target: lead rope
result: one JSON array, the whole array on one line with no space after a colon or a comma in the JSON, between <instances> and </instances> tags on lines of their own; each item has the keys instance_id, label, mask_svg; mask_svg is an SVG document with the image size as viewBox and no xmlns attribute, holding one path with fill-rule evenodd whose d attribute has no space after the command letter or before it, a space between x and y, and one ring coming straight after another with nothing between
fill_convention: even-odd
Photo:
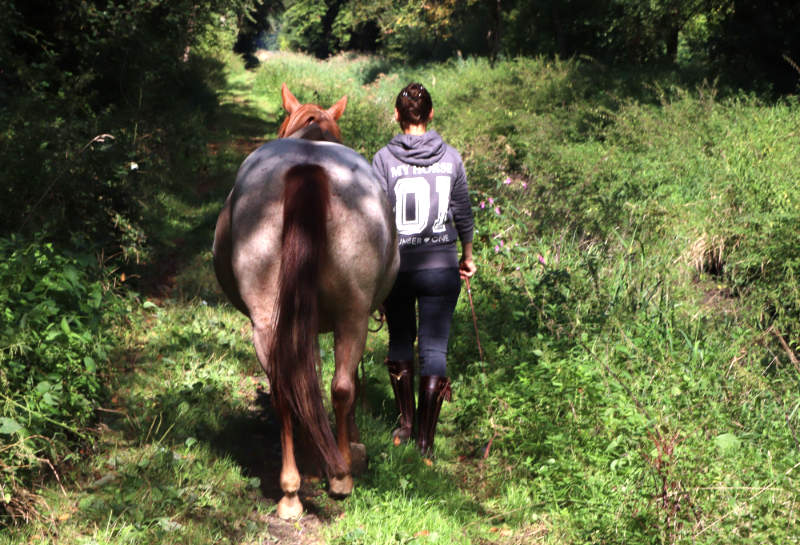
<instances>
[{"instance_id":1,"label":"lead rope","mask_svg":"<svg viewBox=\"0 0 800 545\"><path fill-rule=\"evenodd\" d=\"M363 380L365 373L365 362L362 354L362 356L356 369L357 391L357 398L356 403L361 406L362 411L366 412L367 405L367 401L363 391ZM386 321L386 316L382 306L375 310L378 314L377 318L374 313L369 317L379 323L376 329L368 329L368 331L374 333L380 331Z\"/></svg>"},{"instance_id":2,"label":"lead rope","mask_svg":"<svg viewBox=\"0 0 800 545\"><path fill-rule=\"evenodd\" d=\"M469 277L465 277L465 279L469 301L471 309L473 322L475 331L477 344L481 361L484 361L484 357L483 352L480 341L476 314L473 301L471 288L470 281Z\"/></svg>"},{"instance_id":3,"label":"lead rope","mask_svg":"<svg viewBox=\"0 0 800 545\"><path fill-rule=\"evenodd\" d=\"M362 413L366 413L367 407L366 397L364 396L363 385L364 376L365 372L364 368L365 364L363 354L356 371L357 371L356 376L357 386L356 390L358 399L356 403L361 409Z\"/></svg>"},{"instance_id":4,"label":"lead rope","mask_svg":"<svg viewBox=\"0 0 800 545\"><path fill-rule=\"evenodd\" d=\"M368 329L368 332L375 333L381 330L386 320L385 312L383 311L382 307L375 310L378 314L377 318L374 313L369 317L373 320L379 323L376 329Z\"/></svg>"}]
</instances>

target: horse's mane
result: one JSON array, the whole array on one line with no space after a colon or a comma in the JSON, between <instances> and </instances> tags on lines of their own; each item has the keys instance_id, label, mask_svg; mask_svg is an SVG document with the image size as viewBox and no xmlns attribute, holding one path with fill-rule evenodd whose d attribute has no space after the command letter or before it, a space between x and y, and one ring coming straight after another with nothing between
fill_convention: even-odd
<instances>
[{"instance_id":1,"label":"horse's mane","mask_svg":"<svg viewBox=\"0 0 800 545\"><path fill-rule=\"evenodd\" d=\"M284 137L285 138L293 138L318 141L326 141L338 143L342 142L334 136L330 131L325 130L318 124L314 122Z\"/></svg>"},{"instance_id":2,"label":"horse's mane","mask_svg":"<svg viewBox=\"0 0 800 545\"><path fill-rule=\"evenodd\" d=\"M278 138L284 138L288 137L331 141L341 143L341 132L334 118L325 110L314 104L304 104L292 112L283 122L278 132Z\"/></svg>"}]
</instances>

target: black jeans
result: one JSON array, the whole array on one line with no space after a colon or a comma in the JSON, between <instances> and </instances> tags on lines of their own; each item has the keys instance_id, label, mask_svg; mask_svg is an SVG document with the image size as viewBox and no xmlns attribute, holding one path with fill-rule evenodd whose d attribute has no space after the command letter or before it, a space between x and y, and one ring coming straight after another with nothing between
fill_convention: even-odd
<instances>
[{"instance_id":1,"label":"black jeans","mask_svg":"<svg viewBox=\"0 0 800 545\"><path fill-rule=\"evenodd\" d=\"M393 288L385 302L386 315L389 331L389 342L388 359L393 360L413 360L413 347L417 332L415 304L418 300L419 307L419 346L420 376L447 376L446 361L449 334L453 314L458 298L461 286L458 268L439 268L403 272L399 273Z\"/></svg>"}]
</instances>

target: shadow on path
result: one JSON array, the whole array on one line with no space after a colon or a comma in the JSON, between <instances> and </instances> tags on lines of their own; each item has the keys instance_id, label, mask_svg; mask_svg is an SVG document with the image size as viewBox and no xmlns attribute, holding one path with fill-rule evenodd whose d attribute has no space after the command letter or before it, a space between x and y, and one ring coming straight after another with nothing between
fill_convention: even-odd
<instances>
[{"instance_id":1,"label":"shadow on path","mask_svg":"<svg viewBox=\"0 0 800 545\"><path fill-rule=\"evenodd\" d=\"M247 411L229 416L222 430L213 437L209 438L211 446L221 455L230 457L241 467L245 475L251 478L258 478L260 482L259 488L265 499L271 503L277 504L283 494L280 487L281 456L280 425L272 407L269 394L260 382L253 393ZM297 455L297 463L302 476L302 482L299 495L306 511L301 524L306 525L314 521L304 521L309 515L321 521L327 522L342 512L335 501L327 496L326 485L319 466L310 454L308 440L296 431L295 440Z\"/></svg>"}]
</instances>

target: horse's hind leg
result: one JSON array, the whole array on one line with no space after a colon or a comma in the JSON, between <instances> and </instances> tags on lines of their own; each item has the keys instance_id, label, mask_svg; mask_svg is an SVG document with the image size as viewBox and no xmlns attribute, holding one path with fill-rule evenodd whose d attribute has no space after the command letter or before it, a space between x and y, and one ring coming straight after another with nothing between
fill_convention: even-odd
<instances>
[{"instance_id":1,"label":"horse's hind leg","mask_svg":"<svg viewBox=\"0 0 800 545\"><path fill-rule=\"evenodd\" d=\"M277 506L277 515L283 519L296 519L302 515L303 507L297 493L301 483L301 478L295 462L293 438L292 419L289 411L286 409L281 411L280 417L282 422L281 434L282 454L282 467L280 477L280 485L284 494Z\"/></svg>"},{"instance_id":2,"label":"horse's hind leg","mask_svg":"<svg viewBox=\"0 0 800 545\"><path fill-rule=\"evenodd\" d=\"M277 506L277 515L283 519L294 519L302 516L303 508L297 493L300 487L301 479L295 460L294 450L292 417L288 407L276 407L281 424L282 465L280 476L280 484L283 494ZM266 369L269 341L271 331L267 328L253 324L253 331L254 342L257 355L262 365Z\"/></svg>"},{"instance_id":3,"label":"horse's hind leg","mask_svg":"<svg viewBox=\"0 0 800 545\"><path fill-rule=\"evenodd\" d=\"M335 370L331 390L336 422L337 445L346 463L346 467L352 468L352 461L350 439L359 437L353 416L353 412L356 394L356 371L365 346L367 329L367 316L346 319L338 322L334 330L335 354ZM352 492L353 482L350 472L346 474L333 476L330 480L330 494L338 496L346 496Z\"/></svg>"}]
</instances>

